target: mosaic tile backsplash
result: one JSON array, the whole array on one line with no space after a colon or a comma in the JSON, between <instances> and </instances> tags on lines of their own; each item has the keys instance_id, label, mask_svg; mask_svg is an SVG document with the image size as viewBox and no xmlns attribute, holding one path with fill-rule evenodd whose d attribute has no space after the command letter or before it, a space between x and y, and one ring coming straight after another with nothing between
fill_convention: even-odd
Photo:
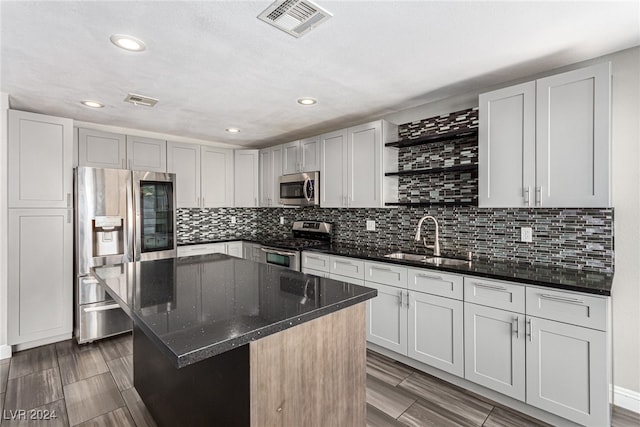
<instances>
[{"instance_id":1,"label":"mosaic tile backsplash","mask_svg":"<svg viewBox=\"0 0 640 427\"><path fill-rule=\"evenodd\" d=\"M398 179L398 202L458 202L477 203L478 195L478 143L476 135L458 139L400 148L398 154L398 171L407 171L458 166L476 166L474 170L428 174L420 174L400 175ZM398 129L399 139L414 139L478 127L478 107L400 125Z\"/></svg>"}]
</instances>

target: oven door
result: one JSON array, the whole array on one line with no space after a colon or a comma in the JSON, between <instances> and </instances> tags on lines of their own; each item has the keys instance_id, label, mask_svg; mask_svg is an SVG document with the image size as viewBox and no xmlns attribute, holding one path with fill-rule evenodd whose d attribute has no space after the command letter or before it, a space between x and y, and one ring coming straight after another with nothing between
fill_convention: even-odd
<instances>
[{"instance_id":1,"label":"oven door","mask_svg":"<svg viewBox=\"0 0 640 427\"><path fill-rule=\"evenodd\" d=\"M262 255L261 262L272 265L288 268L296 271L300 271L300 253L297 251L291 251L283 249L264 246L262 246L261 251Z\"/></svg>"},{"instance_id":2,"label":"oven door","mask_svg":"<svg viewBox=\"0 0 640 427\"><path fill-rule=\"evenodd\" d=\"M175 174L153 172L133 171L133 207L135 219L135 261L168 258L175 257L177 252L176 231L176 211Z\"/></svg>"},{"instance_id":3,"label":"oven door","mask_svg":"<svg viewBox=\"0 0 640 427\"><path fill-rule=\"evenodd\" d=\"M279 193L280 203L284 205L306 206L319 205L319 193L318 189L319 181L319 172L311 172L281 176L279 179Z\"/></svg>"}]
</instances>

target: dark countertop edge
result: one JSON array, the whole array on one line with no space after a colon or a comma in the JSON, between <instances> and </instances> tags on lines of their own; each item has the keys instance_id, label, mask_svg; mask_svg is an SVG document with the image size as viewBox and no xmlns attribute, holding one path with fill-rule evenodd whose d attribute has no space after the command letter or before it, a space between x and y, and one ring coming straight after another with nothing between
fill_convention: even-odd
<instances>
[{"instance_id":1,"label":"dark countertop edge","mask_svg":"<svg viewBox=\"0 0 640 427\"><path fill-rule=\"evenodd\" d=\"M537 286L604 296L611 296L611 283L609 283L609 289L588 288L576 285L565 284L531 278L518 277L506 274L486 272L478 272L466 269L464 266L440 266L413 261L388 258L381 255L372 255L353 253L345 253L338 250L313 248L304 249L304 250L351 258L355 258L370 261L401 265L410 267L441 271L451 273L462 274L479 277L516 282L521 284ZM575 274L595 274L610 277L612 283L613 277L613 273L603 273L575 270Z\"/></svg>"},{"instance_id":2,"label":"dark countertop edge","mask_svg":"<svg viewBox=\"0 0 640 427\"><path fill-rule=\"evenodd\" d=\"M176 246L189 246L206 244L225 243L225 242L240 241L252 243L262 243L262 241L255 238L244 236L246 237L242 237L230 238L232 237L225 238L213 239L204 241L192 242L178 242Z\"/></svg>"},{"instance_id":3,"label":"dark countertop edge","mask_svg":"<svg viewBox=\"0 0 640 427\"><path fill-rule=\"evenodd\" d=\"M189 352L179 356L174 354L167 349L165 344L155 338L154 341L160 344L163 351L171 360L174 366L179 369L208 358L225 352L257 340L324 316L330 314L366 301L377 296L377 290L371 289L370 291L344 300L340 302L324 307L256 329L234 338L219 342L200 349Z\"/></svg>"}]
</instances>

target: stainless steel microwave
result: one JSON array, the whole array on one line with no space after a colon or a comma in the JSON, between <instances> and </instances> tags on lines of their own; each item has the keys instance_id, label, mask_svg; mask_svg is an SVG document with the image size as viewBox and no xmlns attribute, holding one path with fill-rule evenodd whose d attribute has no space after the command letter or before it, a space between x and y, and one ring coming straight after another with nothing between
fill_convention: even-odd
<instances>
[{"instance_id":1,"label":"stainless steel microwave","mask_svg":"<svg viewBox=\"0 0 640 427\"><path fill-rule=\"evenodd\" d=\"M307 206L319 205L320 199L319 182L319 172L307 172L281 176L279 179L279 194L280 204L284 205Z\"/></svg>"}]
</instances>

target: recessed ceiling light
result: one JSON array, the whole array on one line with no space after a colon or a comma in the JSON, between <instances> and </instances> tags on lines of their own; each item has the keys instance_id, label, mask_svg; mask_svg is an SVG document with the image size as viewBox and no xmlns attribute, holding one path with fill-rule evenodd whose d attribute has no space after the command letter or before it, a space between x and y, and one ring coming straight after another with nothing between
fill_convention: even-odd
<instances>
[{"instance_id":1,"label":"recessed ceiling light","mask_svg":"<svg viewBox=\"0 0 640 427\"><path fill-rule=\"evenodd\" d=\"M146 47L145 43L141 40L135 37L128 35L119 34L115 34L110 37L111 42L115 45L123 49L130 51L136 52L145 51Z\"/></svg>"},{"instance_id":2,"label":"recessed ceiling light","mask_svg":"<svg viewBox=\"0 0 640 427\"><path fill-rule=\"evenodd\" d=\"M103 108L104 106L105 105L101 103L96 101L90 100L84 100L80 103L88 107L93 108Z\"/></svg>"},{"instance_id":3,"label":"recessed ceiling light","mask_svg":"<svg viewBox=\"0 0 640 427\"><path fill-rule=\"evenodd\" d=\"M240 129L236 128L226 128L225 130L230 133L239 133L240 131Z\"/></svg>"},{"instance_id":4,"label":"recessed ceiling light","mask_svg":"<svg viewBox=\"0 0 640 427\"><path fill-rule=\"evenodd\" d=\"M309 105L313 105L317 103L317 100L313 98L308 98L304 97L306 98L301 98L296 101L299 103L299 104L308 106Z\"/></svg>"}]
</instances>

